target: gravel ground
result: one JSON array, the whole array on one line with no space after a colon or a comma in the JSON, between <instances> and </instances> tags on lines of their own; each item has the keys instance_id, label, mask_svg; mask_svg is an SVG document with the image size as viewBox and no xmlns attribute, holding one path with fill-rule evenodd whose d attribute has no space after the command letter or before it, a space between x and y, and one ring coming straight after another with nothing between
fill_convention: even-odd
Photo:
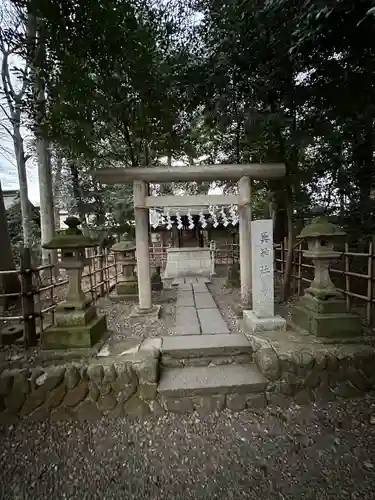
<instances>
[{"instance_id":1,"label":"gravel ground","mask_svg":"<svg viewBox=\"0 0 375 500\"><path fill-rule=\"evenodd\" d=\"M134 318L129 318L129 315L137 300L126 302L113 302L107 298L99 300L99 311L107 315L108 328L118 334L128 337L138 337L145 338L159 336L165 336L174 334L175 328L175 315L176 289L164 289L158 297L153 298L153 303L162 305L161 317L157 320L153 319L147 320L143 319L139 321Z\"/></svg>"},{"instance_id":2,"label":"gravel ground","mask_svg":"<svg viewBox=\"0 0 375 500\"><path fill-rule=\"evenodd\" d=\"M61 423L25 424L1 431L0 468L0 495L3 500L50 499L164 499L223 499L289 500L352 499L371 500L375 499L375 394L371 394L362 399L330 403L325 406L295 407L284 411L269 409L259 414L244 412L238 414L227 412L205 417L196 415L183 416L169 414L165 416L131 423L124 420L101 421L96 424Z\"/></svg>"},{"instance_id":3,"label":"gravel ground","mask_svg":"<svg viewBox=\"0 0 375 500\"><path fill-rule=\"evenodd\" d=\"M212 282L207 286L212 294L217 305L228 327L232 333L240 333L241 331L240 325L237 319L235 311L235 306L241 303L241 296L240 289L236 288L226 288L225 285L226 278L222 277L211 278Z\"/></svg>"},{"instance_id":4,"label":"gravel ground","mask_svg":"<svg viewBox=\"0 0 375 500\"><path fill-rule=\"evenodd\" d=\"M175 330L175 313L176 289L166 289L153 298L154 303L162 304L162 311L160 319L154 319L138 321L134 318L130 320L129 315L137 300L125 302L114 302L107 297L99 299L97 304L99 314L107 314L107 322L108 328L114 333L109 337L120 340L131 337L147 338L157 336L165 336L174 334ZM0 346L0 366L9 362L28 362L32 363L37 357L40 351L40 346L29 348L26 352L22 345Z\"/></svg>"}]
</instances>

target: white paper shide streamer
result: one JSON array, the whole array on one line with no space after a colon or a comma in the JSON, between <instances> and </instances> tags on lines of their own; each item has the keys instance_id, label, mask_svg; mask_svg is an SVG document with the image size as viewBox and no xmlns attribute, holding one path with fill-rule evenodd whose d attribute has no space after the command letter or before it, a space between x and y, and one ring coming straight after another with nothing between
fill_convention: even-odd
<instances>
[{"instance_id":1,"label":"white paper shide streamer","mask_svg":"<svg viewBox=\"0 0 375 500\"><path fill-rule=\"evenodd\" d=\"M209 212L212 218L213 223L213 227L216 228L217 228L219 224L218 219L216 213L216 207L209 206Z\"/></svg>"},{"instance_id":2,"label":"white paper shide streamer","mask_svg":"<svg viewBox=\"0 0 375 500\"><path fill-rule=\"evenodd\" d=\"M158 211L154 210L150 210L150 222L153 228L155 229L159 226L160 220L160 215Z\"/></svg>"},{"instance_id":3,"label":"white paper shide streamer","mask_svg":"<svg viewBox=\"0 0 375 500\"><path fill-rule=\"evenodd\" d=\"M222 221L223 226L226 227L229 225L229 221L225 211L224 206L221 211L221 215Z\"/></svg>"},{"instance_id":4,"label":"white paper shide streamer","mask_svg":"<svg viewBox=\"0 0 375 500\"><path fill-rule=\"evenodd\" d=\"M171 218L169 210L168 209L166 217L167 219L167 224L166 228L169 230L173 229L172 228L173 222Z\"/></svg>"},{"instance_id":5,"label":"white paper shide streamer","mask_svg":"<svg viewBox=\"0 0 375 500\"><path fill-rule=\"evenodd\" d=\"M188 227L189 229L193 229L195 225L194 224L193 216L192 215L190 210L189 210L187 215L188 219L188 225L189 223Z\"/></svg>"},{"instance_id":6,"label":"white paper shide streamer","mask_svg":"<svg viewBox=\"0 0 375 500\"><path fill-rule=\"evenodd\" d=\"M236 226L239 221L239 216L237 207L235 205L227 206L214 206L210 205L207 210L211 222L213 227L216 228L221 224L225 229L229 225ZM183 229L183 225L181 213L181 209L176 211L176 221L173 220L168 209L165 215L164 215L156 211L150 211L150 223L154 229L161 225L166 227L166 229L171 230L175 222L179 230ZM199 216L198 223L201 227L203 229L207 228L208 224L207 218L202 209L199 212ZM190 230L194 229L195 224L191 209L190 207L187 212L188 227Z\"/></svg>"},{"instance_id":7,"label":"white paper shide streamer","mask_svg":"<svg viewBox=\"0 0 375 500\"><path fill-rule=\"evenodd\" d=\"M237 214L236 207L233 205L232 205L229 210L229 211L231 218L231 223L233 226L237 225L239 219Z\"/></svg>"},{"instance_id":8,"label":"white paper shide streamer","mask_svg":"<svg viewBox=\"0 0 375 500\"><path fill-rule=\"evenodd\" d=\"M176 212L177 227L180 231L183 227L183 226L181 217L180 212Z\"/></svg>"},{"instance_id":9,"label":"white paper shide streamer","mask_svg":"<svg viewBox=\"0 0 375 500\"><path fill-rule=\"evenodd\" d=\"M201 210L199 214L199 222L202 228L205 229L207 226L207 222L202 210Z\"/></svg>"}]
</instances>

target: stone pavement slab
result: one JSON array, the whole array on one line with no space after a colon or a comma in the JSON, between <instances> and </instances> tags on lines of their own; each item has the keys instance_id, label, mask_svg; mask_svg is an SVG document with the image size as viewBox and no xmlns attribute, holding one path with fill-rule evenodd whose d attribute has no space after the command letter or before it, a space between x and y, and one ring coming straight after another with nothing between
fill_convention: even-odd
<instances>
[{"instance_id":1,"label":"stone pavement slab","mask_svg":"<svg viewBox=\"0 0 375 500\"><path fill-rule=\"evenodd\" d=\"M218 334L216 335L195 335L173 336L163 337L161 350L163 354L167 354L172 357L178 359L193 357L200 357L220 355L225 356L243 354L252 354L252 347L244 334Z\"/></svg>"},{"instance_id":2,"label":"stone pavement slab","mask_svg":"<svg viewBox=\"0 0 375 500\"><path fill-rule=\"evenodd\" d=\"M199 293L210 293L205 283L197 283L195 284L189 285L193 287L194 294ZM181 286L178 288L181 289Z\"/></svg>"},{"instance_id":3,"label":"stone pavement slab","mask_svg":"<svg viewBox=\"0 0 375 500\"><path fill-rule=\"evenodd\" d=\"M190 284L183 283L178 286L178 290L181 291L190 291L192 290L192 286L194 285Z\"/></svg>"},{"instance_id":4,"label":"stone pavement slab","mask_svg":"<svg viewBox=\"0 0 375 500\"><path fill-rule=\"evenodd\" d=\"M205 277L197 277L197 283L202 283L206 284L207 283L211 283L211 280L209 278Z\"/></svg>"},{"instance_id":5,"label":"stone pavement slab","mask_svg":"<svg viewBox=\"0 0 375 500\"><path fill-rule=\"evenodd\" d=\"M183 307L178 306L176 309L176 335L200 335L201 332L196 310L195 307L189 307L181 306Z\"/></svg>"},{"instance_id":6,"label":"stone pavement slab","mask_svg":"<svg viewBox=\"0 0 375 500\"><path fill-rule=\"evenodd\" d=\"M184 306L194 307L195 304L193 294L191 291L179 291L177 295L177 301L176 305L177 307Z\"/></svg>"},{"instance_id":7,"label":"stone pavement slab","mask_svg":"<svg viewBox=\"0 0 375 500\"><path fill-rule=\"evenodd\" d=\"M204 394L233 393L251 393L264 391L267 385L267 381L260 372L255 364L247 365L233 365L225 365L206 367L188 367L167 369L163 371L158 387L158 391L162 396L171 397L180 397Z\"/></svg>"},{"instance_id":8,"label":"stone pavement slab","mask_svg":"<svg viewBox=\"0 0 375 500\"><path fill-rule=\"evenodd\" d=\"M201 327L202 334L219 334L230 333L228 328L218 309L216 308L214 309L198 309L198 315Z\"/></svg>"},{"instance_id":9,"label":"stone pavement slab","mask_svg":"<svg viewBox=\"0 0 375 500\"><path fill-rule=\"evenodd\" d=\"M196 277L185 277L185 283L189 284L193 284L198 283L198 278Z\"/></svg>"},{"instance_id":10,"label":"stone pavement slab","mask_svg":"<svg viewBox=\"0 0 375 500\"><path fill-rule=\"evenodd\" d=\"M172 286L177 286L181 285L185 283L185 279L183 278L174 278L172 282Z\"/></svg>"},{"instance_id":11,"label":"stone pavement slab","mask_svg":"<svg viewBox=\"0 0 375 500\"><path fill-rule=\"evenodd\" d=\"M197 293L195 296L195 304L197 309L213 309L217 308L216 304L212 296L209 292L205 293Z\"/></svg>"}]
</instances>

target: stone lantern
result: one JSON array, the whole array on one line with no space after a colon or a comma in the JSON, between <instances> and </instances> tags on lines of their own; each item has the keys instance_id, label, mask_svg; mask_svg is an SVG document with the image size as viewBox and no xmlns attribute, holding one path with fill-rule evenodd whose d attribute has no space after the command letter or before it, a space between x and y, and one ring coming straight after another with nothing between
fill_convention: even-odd
<instances>
[{"instance_id":1,"label":"stone lantern","mask_svg":"<svg viewBox=\"0 0 375 500\"><path fill-rule=\"evenodd\" d=\"M81 284L83 270L88 263L85 253L86 248L98 246L98 240L83 235L79 228L80 222L77 217L68 217L65 222L69 229L57 235L43 247L49 249L61 249L62 258L59 267L65 269L68 275L68 291L65 301L56 306L54 325L46 329L41 336L42 347L46 349L65 348L91 347L102 335L106 330L106 316L97 316L96 307L91 302L91 298L85 296Z\"/></svg>"},{"instance_id":2,"label":"stone lantern","mask_svg":"<svg viewBox=\"0 0 375 500\"><path fill-rule=\"evenodd\" d=\"M314 264L314 278L303 295L291 309L293 324L319 337L326 337L357 336L362 334L362 326L360 316L347 312L344 295L335 287L330 278L329 267L331 260L339 258L341 254L334 250L335 243L346 236L345 232L327 220L326 216L318 216L302 230L297 239L307 241L308 249L303 251L304 257L312 259Z\"/></svg>"},{"instance_id":3,"label":"stone lantern","mask_svg":"<svg viewBox=\"0 0 375 500\"><path fill-rule=\"evenodd\" d=\"M138 284L137 277L134 271L137 263L135 257L136 246L135 241L131 240L128 234L124 233L121 237L119 242L112 246L111 250L119 255L119 260L122 267L122 273L119 278L118 282L116 286L117 297L121 299L121 296L136 295L138 292Z\"/></svg>"}]
</instances>

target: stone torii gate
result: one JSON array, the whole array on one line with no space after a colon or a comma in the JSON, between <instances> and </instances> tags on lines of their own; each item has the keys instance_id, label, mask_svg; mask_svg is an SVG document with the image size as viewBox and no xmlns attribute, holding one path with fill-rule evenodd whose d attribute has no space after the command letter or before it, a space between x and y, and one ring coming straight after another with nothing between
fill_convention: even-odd
<instances>
[{"instance_id":1,"label":"stone torii gate","mask_svg":"<svg viewBox=\"0 0 375 500\"><path fill-rule=\"evenodd\" d=\"M239 164L227 165L209 165L149 167L114 168L105 168L97 170L94 175L101 183L109 185L129 183L133 181L134 210L135 214L137 271L139 292L139 305L136 312L140 314L155 314L156 307L152 305L151 280L149 253L149 208L163 208L207 206L237 205L239 210L240 277L241 281L241 300L244 307L248 307L251 303L251 224L252 218L251 195L251 180L263 180L279 178L285 176L285 164ZM238 195L207 195L185 196L149 196L148 183L188 182L217 181L226 180L238 181Z\"/></svg>"}]
</instances>

